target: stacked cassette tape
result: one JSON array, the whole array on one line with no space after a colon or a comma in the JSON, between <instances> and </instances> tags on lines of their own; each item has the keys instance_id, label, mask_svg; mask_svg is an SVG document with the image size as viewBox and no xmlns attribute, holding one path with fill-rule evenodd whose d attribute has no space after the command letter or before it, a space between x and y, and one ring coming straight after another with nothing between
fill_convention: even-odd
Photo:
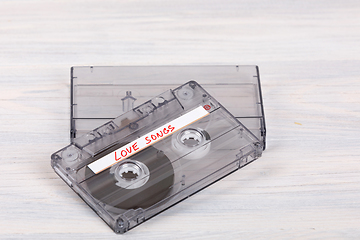
<instances>
[{"instance_id":1,"label":"stacked cassette tape","mask_svg":"<svg viewBox=\"0 0 360 240\"><path fill-rule=\"evenodd\" d=\"M265 126L263 115L262 102L260 120L254 116L253 121L259 121L260 128L250 130L219 103L215 97L196 81L189 81L175 88L171 88L141 103L134 104L134 99L140 98L139 89L134 97L128 90L125 97L119 98L120 106L125 113L85 133L75 135L76 131L74 120L87 120L91 123L105 119L98 117L94 119L80 119L72 112L72 143L51 156L52 166L57 174L103 219L116 233L123 233L145 221L155 215L261 156L265 143ZM261 94L254 97L261 100ZM260 91L258 83L256 91ZM76 99L73 94L72 103ZM106 103L106 96L102 96ZM85 94L77 92L78 95Z\"/></svg>"}]
</instances>

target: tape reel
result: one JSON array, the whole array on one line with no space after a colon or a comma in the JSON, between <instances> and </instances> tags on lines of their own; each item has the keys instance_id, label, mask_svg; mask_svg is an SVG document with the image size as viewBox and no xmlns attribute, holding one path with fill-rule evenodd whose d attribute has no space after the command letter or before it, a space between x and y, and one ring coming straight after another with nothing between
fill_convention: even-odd
<instances>
[{"instance_id":1,"label":"tape reel","mask_svg":"<svg viewBox=\"0 0 360 240\"><path fill-rule=\"evenodd\" d=\"M153 147L148 148L126 160L117 164L106 170L94 176L86 181L86 186L94 198L103 203L119 210L124 210L136 208L146 208L164 199L171 192L171 187L174 183L174 169L168 157L162 152ZM87 168L85 174L92 174L91 170Z\"/></svg>"}]
</instances>

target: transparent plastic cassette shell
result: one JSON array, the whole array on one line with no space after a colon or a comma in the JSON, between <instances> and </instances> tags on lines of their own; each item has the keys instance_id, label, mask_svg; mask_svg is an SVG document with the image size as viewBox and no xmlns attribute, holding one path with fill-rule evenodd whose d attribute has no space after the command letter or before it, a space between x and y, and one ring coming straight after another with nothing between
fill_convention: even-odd
<instances>
[{"instance_id":1,"label":"transparent plastic cassette shell","mask_svg":"<svg viewBox=\"0 0 360 240\"><path fill-rule=\"evenodd\" d=\"M256 136L261 140L265 149L266 136L265 121L258 66L235 66L134 66L100 67L95 66L73 67L71 71L71 127L70 131L71 141L81 136L85 133L135 107L153 97L169 89L173 89L188 81L195 80L202 86L239 120Z\"/></svg>"},{"instance_id":2,"label":"transparent plastic cassette shell","mask_svg":"<svg viewBox=\"0 0 360 240\"><path fill-rule=\"evenodd\" d=\"M114 119L74 139L70 145L53 154L51 163L55 171L99 216L117 233L123 233L149 219L159 213L247 164L261 156L264 147L264 143L217 101L214 97L195 81L190 81L178 87L166 91L156 96ZM115 154L115 161L102 165L105 159ZM141 140L146 140L146 146L142 149Z\"/></svg>"}]
</instances>

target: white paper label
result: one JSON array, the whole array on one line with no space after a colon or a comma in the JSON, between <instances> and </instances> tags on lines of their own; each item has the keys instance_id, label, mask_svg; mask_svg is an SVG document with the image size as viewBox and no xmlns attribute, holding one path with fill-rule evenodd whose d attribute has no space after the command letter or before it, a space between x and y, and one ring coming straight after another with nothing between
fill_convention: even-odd
<instances>
[{"instance_id":1,"label":"white paper label","mask_svg":"<svg viewBox=\"0 0 360 240\"><path fill-rule=\"evenodd\" d=\"M171 135L175 132L204 117L210 114L201 105L195 109L177 118L139 138L112 152L105 156L95 161L87 166L96 174L129 157L153 144Z\"/></svg>"}]
</instances>

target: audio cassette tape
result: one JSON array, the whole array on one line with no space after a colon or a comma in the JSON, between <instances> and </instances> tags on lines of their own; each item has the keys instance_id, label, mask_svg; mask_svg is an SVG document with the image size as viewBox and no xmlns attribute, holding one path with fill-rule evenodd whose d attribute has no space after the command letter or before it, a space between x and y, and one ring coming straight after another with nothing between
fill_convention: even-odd
<instances>
[{"instance_id":1,"label":"audio cassette tape","mask_svg":"<svg viewBox=\"0 0 360 240\"><path fill-rule=\"evenodd\" d=\"M190 81L174 89L170 89L77 138L68 146L54 153L51 157L51 163L54 170L116 233L124 233L166 209L242 167L261 156L265 144L248 129L201 86L196 81Z\"/></svg>"}]
</instances>

